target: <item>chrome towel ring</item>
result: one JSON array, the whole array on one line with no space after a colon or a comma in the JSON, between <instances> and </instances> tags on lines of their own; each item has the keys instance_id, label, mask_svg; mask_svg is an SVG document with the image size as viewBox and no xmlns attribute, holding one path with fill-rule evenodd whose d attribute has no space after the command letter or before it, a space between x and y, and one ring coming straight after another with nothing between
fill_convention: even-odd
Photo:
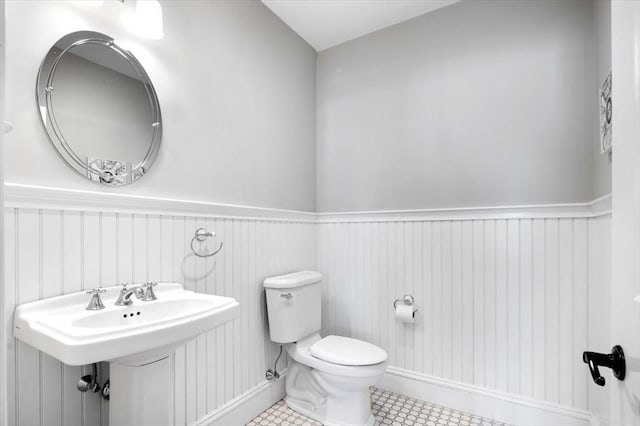
<instances>
[{"instance_id":1,"label":"chrome towel ring","mask_svg":"<svg viewBox=\"0 0 640 426\"><path fill-rule=\"evenodd\" d=\"M203 228L198 228L195 232L195 234L191 241L190 245L191 249L196 256L203 258L215 256L217 254L223 249L224 242L220 242L219 248L215 251L211 253L203 254L198 253L194 247L194 243L196 240L200 242L204 242L207 238L216 236L215 232L210 232Z\"/></svg>"}]
</instances>

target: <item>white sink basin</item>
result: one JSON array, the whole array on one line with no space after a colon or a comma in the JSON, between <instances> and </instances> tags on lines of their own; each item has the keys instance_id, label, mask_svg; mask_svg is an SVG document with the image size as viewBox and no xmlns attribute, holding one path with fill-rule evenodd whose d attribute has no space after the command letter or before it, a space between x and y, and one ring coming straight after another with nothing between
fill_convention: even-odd
<instances>
[{"instance_id":1,"label":"white sink basin","mask_svg":"<svg viewBox=\"0 0 640 426\"><path fill-rule=\"evenodd\" d=\"M170 354L176 347L202 333L230 321L239 315L239 304L234 298L201 294L185 290L181 284L171 283L159 283L154 289L158 300L145 302L132 297L133 304L128 306L114 306L120 291L120 287L108 287L102 297L106 309L94 311L86 310L91 296L83 292L54 297L18 306L14 314L14 334L16 338L70 365L82 365L104 361L116 361L131 365L139 365Z\"/></svg>"}]
</instances>

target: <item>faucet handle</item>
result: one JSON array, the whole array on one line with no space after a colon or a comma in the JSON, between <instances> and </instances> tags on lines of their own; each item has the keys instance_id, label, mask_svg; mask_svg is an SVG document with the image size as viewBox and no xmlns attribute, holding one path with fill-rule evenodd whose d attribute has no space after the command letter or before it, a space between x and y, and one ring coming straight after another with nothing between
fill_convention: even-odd
<instances>
[{"instance_id":1,"label":"faucet handle","mask_svg":"<svg viewBox=\"0 0 640 426\"><path fill-rule=\"evenodd\" d=\"M155 282L148 282L142 285L142 286L144 290L143 296L141 300L146 301L152 301L157 299L157 297L154 292L153 287L154 287L159 283Z\"/></svg>"},{"instance_id":2,"label":"faucet handle","mask_svg":"<svg viewBox=\"0 0 640 426\"><path fill-rule=\"evenodd\" d=\"M101 299L100 294L105 293L106 289L97 288L93 289L87 291L86 294L93 295L86 309L89 310L100 310L105 308L105 307Z\"/></svg>"}]
</instances>

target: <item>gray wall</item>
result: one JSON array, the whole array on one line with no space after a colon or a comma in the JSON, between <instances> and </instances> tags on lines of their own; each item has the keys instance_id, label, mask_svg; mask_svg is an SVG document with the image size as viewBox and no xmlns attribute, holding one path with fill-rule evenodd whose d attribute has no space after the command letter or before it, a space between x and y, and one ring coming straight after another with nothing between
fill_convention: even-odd
<instances>
[{"instance_id":1,"label":"gray wall","mask_svg":"<svg viewBox=\"0 0 640 426\"><path fill-rule=\"evenodd\" d=\"M595 84L594 91L598 93L602 83L611 70L611 0L598 0L594 2L594 35L596 51L596 65ZM594 163L594 198L600 197L611 192L611 163L609 154L600 154L599 111L599 106L597 101L594 106L596 115L595 124Z\"/></svg>"},{"instance_id":2,"label":"gray wall","mask_svg":"<svg viewBox=\"0 0 640 426\"><path fill-rule=\"evenodd\" d=\"M584 201L610 192L610 164L598 151L597 88L610 65L608 2L531 2L465 1L319 53L316 68L316 52L258 1L163 2L165 38L156 41L136 37L122 22L135 3L105 2L101 8L84 7L72 2L10 2L7 6L7 118L16 128L7 136L5 174L10 182L315 211L317 182L318 211L419 208ZM65 33L87 28L108 33L129 47L145 65L158 91L165 123L163 145L155 167L140 181L122 189L101 188L78 177L58 159L41 127L33 95L37 68L49 47Z\"/></svg>"},{"instance_id":3,"label":"gray wall","mask_svg":"<svg viewBox=\"0 0 640 426\"><path fill-rule=\"evenodd\" d=\"M5 173L7 182L147 195L300 210L315 211L315 90L316 52L260 2L231 0L227 1L162 1L165 37L160 40L149 40L135 35L125 23L135 8L135 2L106 2L100 7L88 7L79 2L35 1L7 3L6 51L7 75L6 119L14 123L15 129L7 135ZM158 92L164 121L163 145L156 164L144 178L130 186L116 189L103 188L84 180L63 164L51 147L41 124L34 96L36 73L45 54L58 39L69 32L88 29L107 33L131 50L145 66Z\"/></svg>"},{"instance_id":4,"label":"gray wall","mask_svg":"<svg viewBox=\"0 0 640 426\"><path fill-rule=\"evenodd\" d=\"M579 202L593 199L593 151L596 95L593 38L594 7L590 1L471 1L459 3L318 53L317 91L318 179L318 211L338 211Z\"/></svg>"}]
</instances>

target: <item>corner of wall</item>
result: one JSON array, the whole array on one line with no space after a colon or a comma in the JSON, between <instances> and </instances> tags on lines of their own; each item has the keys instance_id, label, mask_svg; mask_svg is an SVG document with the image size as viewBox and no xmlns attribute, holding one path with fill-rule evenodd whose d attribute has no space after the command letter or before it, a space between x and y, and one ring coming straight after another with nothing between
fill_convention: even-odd
<instances>
[{"instance_id":1,"label":"corner of wall","mask_svg":"<svg viewBox=\"0 0 640 426\"><path fill-rule=\"evenodd\" d=\"M611 0L595 0L593 3L593 18L595 58L594 105L595 114L594 125L593 156L593 162L592 166L594 169L593 180L593 199L598 198L611 192L612 180L611 181L612 172L611 151L608 153L600 153L600 146L599 107L599 91L602 83L612 68L611 55Z\"/></svg>"},{"instance_id":2,"label":"corner of wall","mask_svg":"<svg viewBox=\"0 0 640 426\"><path fill-rule=\"evenodd\" d=\"M0 302L0 317L2 324L3 330L0 330L0 424L8 424L7 411L7 359L6 355L7 345L7 340L6 326L10 323L5 319L7 318L6 307L4 303L4 274L0 272ZM4 0L0 0L0 206L4 212L4 199L3 195L4 187L3 167L4 157L4 110L5 88L5 82L4 78L5 72L4 50L5 46L5 4ZM0 271L4 271L4 243L0 244ZM4 235L3 226L3 214L0 214L0 236Z\"/></svg>"}]
</instances>

